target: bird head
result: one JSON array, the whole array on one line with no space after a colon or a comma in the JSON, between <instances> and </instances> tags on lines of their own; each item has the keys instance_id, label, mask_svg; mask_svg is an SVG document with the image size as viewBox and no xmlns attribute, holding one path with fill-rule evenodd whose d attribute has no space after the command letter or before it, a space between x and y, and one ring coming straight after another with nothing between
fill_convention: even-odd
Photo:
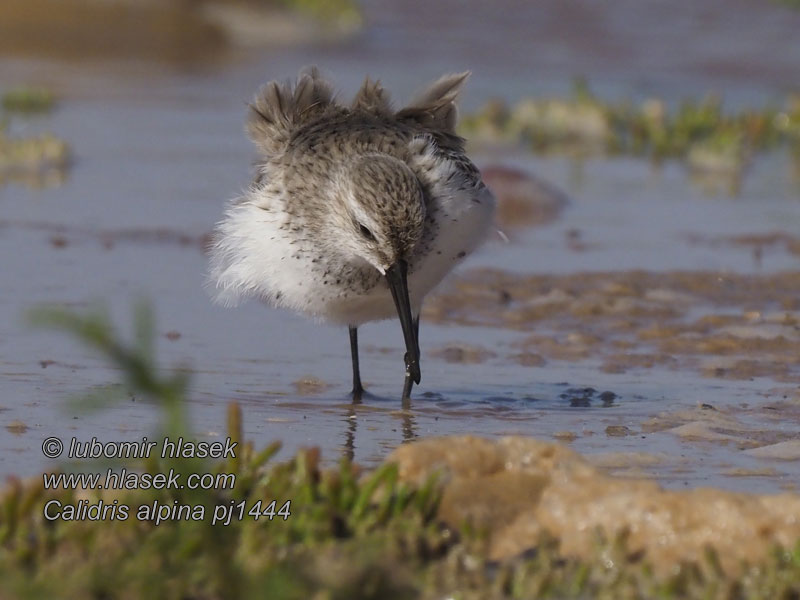
<instances>
[{"instance_id":1,"label":"bird head","mask_svg":"<svg viewBox=\"0 0 800 600\"><path fill-rule=\"evenodd\" d=\"M341 210L337 211L337 226L348 234L340 237L347 251L372 265L385 279L399 316L407 349L406 358L407 371L417 384L420 380L418 341L414 326L407 282L407 272L410 259L423 234L426 211L423 190L419 180L406 163L385 154L366 154L355 157L344 170L339 187L339 200Z\"/></svg>"},{"instance_id":2,"label":"bird head","mask_svg":"<svg viewBox=\"0 0 800 600\"><path fill-rule=\"evenodd\" d=\"M346 246L346 250L369 263L383 275L396 261L409 259L422 236L425 217L425 206L422 188L418 178L404 162L385 154L366 154L355 157L343 171L338 199L341 204L337 226L346 230L347 235L339 237Z\"/></svg>"}]
</instances>

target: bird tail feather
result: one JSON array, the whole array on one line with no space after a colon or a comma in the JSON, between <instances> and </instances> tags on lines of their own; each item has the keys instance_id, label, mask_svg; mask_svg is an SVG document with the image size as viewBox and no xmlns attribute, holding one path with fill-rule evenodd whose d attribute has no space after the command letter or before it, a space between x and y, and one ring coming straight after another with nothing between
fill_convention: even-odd
<instances>
[{"instance_id":1,"label":"bird tail feather","mask_svg":"<svg viewBox=\"0 0 800 600\"><path fill-rule=\"evenodd\" d=\"M331 84L322 77L317 67L313 66L301 71L295 83L272 81L263 86L259 91L250 107L250 113L247 123L247 130L251 139L265 156L274 156L283 151L287 145L292 133L298 126L317 118L335 106L334 93Z\"/></svg>"},{"instance_id":2,"label":"bird tail feather","mask_svg":"<svg viewBox=\"0 0 800 600\"><path fill-rule=\"evenodd\" d=\"M380 116L390 116L393 112L391 107L390 96L378 80L373 80L369 77L366 77L364 82L354 98L351 105L353 110L362 110Z\"/></svg>"},{"instance_id":3,"label":"bird tail feather","mask_svg":"<svg viewBox=\"0 0 800 600\"><path fill-rule=\"evenodd\" d=\"M425 127L454 134L457 117L457 110L455 102L460 91L470 74L468 71L462 73L445 75L432 84L413 100L410 105L397 112L396 116L399 120L410 121Z\"/></svg>"}]
</instances>

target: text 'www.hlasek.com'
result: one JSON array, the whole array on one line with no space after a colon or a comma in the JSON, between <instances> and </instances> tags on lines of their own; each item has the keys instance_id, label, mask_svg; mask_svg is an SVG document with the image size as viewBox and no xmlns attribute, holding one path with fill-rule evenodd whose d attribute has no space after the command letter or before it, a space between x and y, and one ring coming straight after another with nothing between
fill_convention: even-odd
<instances>
[{"instance_id":1,"label":"text 'www.hlasek.com'","mask_svg":"<svg viewBox=\"0 0 800 600\"><path fill-rule=\"evenodd\" d=\"M183 520L203 521L209 518L212 525L225 525L248 518L255 520L288 519L291 514L291 500L280 501L272 499L230 502L210 506L205 503L183 503L177 499L166 503L157 499L139 504L124 503L108 494L108 499L98 498L92 500L72 498L68 501L53 498L44 504L43 515L48 521L105 520L126 520L130 518L159 524L166 521ZM218 472L187 472L173 467L165 472L145 472L125 467L109 467L97 472L52 472L43 474L44 490L234 490L237 474ZM71 438L66 449L60 437L48 437L42 444L43 454L49 458L58 458L66 451L66 458L75 460L88 459L101 460L106 459L123 460L159 458L164 459L235 459L237 443L226 437L225 442L207 442L165 437L159 441L150 441L146 436L139 441L101 442L94 438L88 441Z\"/></svg>"}]
</instances>

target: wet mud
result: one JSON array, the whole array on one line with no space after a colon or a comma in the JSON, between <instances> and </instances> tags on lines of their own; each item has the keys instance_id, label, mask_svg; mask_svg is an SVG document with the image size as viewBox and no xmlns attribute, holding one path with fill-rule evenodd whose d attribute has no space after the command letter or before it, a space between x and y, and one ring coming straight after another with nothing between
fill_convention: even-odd
<instances>
[{"instance_id":1,"label":"wet mud","mask_svg":"<svg viewBox=\"0 0 800 600\"><path fill-rule=\"evenodd\" d=\"M563 275L523 275L488 269L473 272L452 282L425 305L424 319L439 323L450 322L466 326L497 327L521 332L526 335L514 343L515 352L507 354L509 360L518 361L519 351L548 360L580 361L591 358L601 361L600 369L610 374L657 368L672 370L690 370L710 378L743 379L766 377L782 383L800 383L800 295L800 273L788 272L762 276L712 272L606 272Z\"/></svg>"},{"instance_id":2,"label":"wet mud","mask_svg":"<svg viewBox=\"0 0 800 600\"><path fill-rule=\"evenodd\" d=\"M21 221L11 222L0 219L0 231L6 228L44 233L51 248L62 249L74 244L84 244L88 242L93 242L104 250L112 250L116 244L123 243L151 245L156 244L174 244L180 246L192 246L204 252L210 241L211 233L196 234L163 227L147 228L107 229L74 225L72 226L57 223Z\"/></svg>"},{"instance_id":3,"label":"wet mud","mask_svg":"<svg viewBox=\"0 0 800 600\"><path fill-rule=\"evenodd\" d=\"M237 48L258 45L290 45L304 42L341 40L361 28L362 20L356 5L347 0L325 3L313 2L256 2L223 0L182 2L177 0L131 2L127 0L92 2L84 0L6 0L0 7L0 55L28 56L78 60L132 59L196 66L219 65L237 56Z\"/></svg>"}]
</instances>

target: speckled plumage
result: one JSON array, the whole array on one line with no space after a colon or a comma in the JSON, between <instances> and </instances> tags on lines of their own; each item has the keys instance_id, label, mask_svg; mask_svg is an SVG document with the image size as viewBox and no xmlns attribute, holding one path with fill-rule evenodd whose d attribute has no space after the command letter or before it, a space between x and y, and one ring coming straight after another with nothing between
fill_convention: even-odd
<instances>
[{"instance_id":1,"label":"speckled plumage","mask_svg":"<svg viewBox=\"0 0 800 600\"><path fill-rule=\"evenodd\" d=\"M349 106L336 100L331 86L314 67L301 73L295 84L271 82L262 88L251 107L247 130L259 150L258 175L244 196L231 203L223 220L217 225L211 252L210 280L218 300L230 306L244 297L253 297L318 318L355 327L369 321L391 317L396 312L384 273L398 260L407 263L410 306L417 316L425 295L482 240L492 221L494 199L481 180L479 172L464 153L463 140L453 132L456 118L455 99L468 74L443 76L407 107L395 112L381 84L367 78Z\"/></svg>"}]
</instances>

